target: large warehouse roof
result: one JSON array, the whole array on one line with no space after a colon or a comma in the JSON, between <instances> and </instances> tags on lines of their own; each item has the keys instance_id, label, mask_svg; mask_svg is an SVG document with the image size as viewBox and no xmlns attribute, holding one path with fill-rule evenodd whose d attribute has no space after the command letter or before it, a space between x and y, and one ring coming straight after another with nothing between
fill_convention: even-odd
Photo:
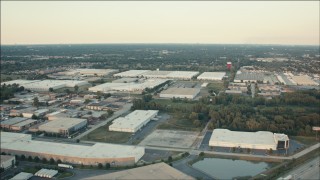
<instances>
[{"instance_id":1,"label":"large warehouse roof","mask_svg":"<svg viewBox=\"0 0 320 180\"><path fill-rule=\"evenodd\" d=\"M112 125L109 126L109 130L115 131L134 132L138 130L145 124L151 120L151 118L155 117L157 115L158 111L159 110L135 110L135 111L124 117L120 117L114 120L112 124Z\"/></svg>"},{"instance_id":2,"label":"large warehouse roof","mask_svg":"<svg viewBox=\"0 0 320 180\"><path fill-rule=\"evenodd\" d=\"M198 88L170 88L166 90L165 90L160 93L160 97L167 98L174 98L172 97L179 98L187 98L191 99L195 98L200 91L200 89Z\"/></svg>"},{"instance_id":3,"label":"large warehouse roof","mask_svg":"<svg viewBox=\"0 0 320 180\"><path fill-rule=\"evenodd\" d=\"M116 77L136 77L142 75L142 74L147 72L151 70L130 70L128 71L123 72L119 73L113 75Z\"/></svg>"},{"instance_id":4,"label":"large warehouse roof","mask_svg":"<svg viewBox=\"0 0 320 180\"><path fill-rule=\"evenodd\" d=\"M49 129L57 131L59 131L59 129L62 129L67 130L77 125L87 121L86 119L72 118L58 118L58 119L50 121L49 122L39 126L39 129Z\"/></svg>"},{"instance_id":5,"label":"large warehouse roof","mask_svg":"<svg viewBox=\"0 0 320 180\"><path fill-rule=\"evenodd\" d=\"M238 71L236 74L235 79L234 77L235 82L238 81L242 81L240 80L247 81L263 81L265 77L265 75L261 73L253 72L244 72Z\"/></svg>"},{"instance_id":6,"label":"large warehouse roof","mask_svg":"<svg viewBox=\"0 0 320 180\"><path fill-rule=\"evenodd\" d=\"M199 80L222 80L223 78L226 74L225 72L205 72L203 73L196 78Z\"/></svg>"},{"instance_id":7,"label":"large warehouse roof","mask_svg":"<svg viewBox=\"0 0 320 180\"><path fill-rule=\"evenodd\" d=\"M193 180L194 178L183 173L170 166L165 163L161 162L163 163L159 163L141 167L136 168L113 173L95 176L87 178L88 179L109 179L126 180L130 179L132 180L136 180L140 179L140 180L144 179L149 180L167 180L172 179L189 180Z\"/></svg>"},{"instance_id":8,"label":"large warehouse roof","mask_svg":"<svg viewBox=\"0 0 320 180\"><path fill-rule=\"evenodd\" d=\"M270 149L276 150L277 146L277 140L272 132L264 131L252 132L248 132L232 131L225 129L214 129L211 137L209 143L210 146L232 147L250 148L255 149Z\"/></svg>"},{"instance_id":9,"label":"large warehouse roof","mask_svg":"<svg viewBox=\"0 0 320 180\"><path fill-rule=\"evenodd\" d=\"M10 150L23 151L42 154L46 154L75 157L88 158L110 158L131 157L135 157L135 160L138 161L144 153L144 148L140 147L124 145L120 145L101 143L97 143L91 146L86 145L72 144L67 144L51 142L31 140L31 135L27 134L11 133L5 132L1 132L1 149L6 149Z\"/></svg>"},{"instance_id":10,"label":"large warehouse roof","mask_svg":"<svg viewBox=\"0 0 320 180\"><path fill-rule=\"evenodd\" d=\"M27 84L37 82L41 80L26 80L18 79L20 80L15 80L3 82L2 81L1 85L6 84L7 85L11 84L9 85L16 84L20 84L18 85L23 86Z\"/></svg>"}]
</instances>

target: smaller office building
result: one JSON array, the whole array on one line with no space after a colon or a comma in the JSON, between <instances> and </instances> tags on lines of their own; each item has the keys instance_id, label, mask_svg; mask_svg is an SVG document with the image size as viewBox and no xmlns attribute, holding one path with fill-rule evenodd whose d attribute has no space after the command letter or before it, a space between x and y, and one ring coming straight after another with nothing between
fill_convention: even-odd
<instances>
[{"instance_id":1,"label":"smaller office building","mask_svg":"<svg viewBox=\"0 0 320 180\"><path fill-rule=\"evenodd\" d=\"M15 156L6 155L2 155L0 156L1 160L1 168L3 168L5 170L11 168L15 166L15 162L16 162Z\"/></svg>"},{"instance_id":2,"label":"smaller office building","mask_svg":"<svg viewBox=\"0 0 320 180\"><path fill-rule=\"evenodd\" d=\"M47 133L54 134L59 134L66 137L75 132L87 126L87 121L86 119L72 118L61 118L54 120L50 121L47 123L39 126L39 131L43 131Z\"/></svg>"},{"instance_id":3,"label":"smaller office building","mask_svg":"<svg viewBox=\"0 0 320 180\"><path fill-rule=\"evenodd\" d=\"M139 130L144 126L150 121L157 116L158 110L135 110L135 111L124 117L120 117L114 120L112 124L109 126L109 130L111 131L128 132L134 133Z\"/></svg>"},{"instance_id":4,"label":"smaller office building","mask_svg":"<svg viewBox=\"0 0 320 180\"><path fill-rule=\"evenodd\" d=\"M196 78L199 80L219 80L219 81L223 79L226 74L225 72L205 72L203 73Z\"/></svg>"},{"instance_id":5,"label":"smaller office building","mask_svg":"<svg viewBox=\"0 0 320 180\"><path fill-rule=\"evenodd\" d=\"M200 88L170 88L166 90L165 90L160 93L160 98L179 98L183 99L185 98L190 99L194 99L200 92Z\"/></svg>"}]
</instances>

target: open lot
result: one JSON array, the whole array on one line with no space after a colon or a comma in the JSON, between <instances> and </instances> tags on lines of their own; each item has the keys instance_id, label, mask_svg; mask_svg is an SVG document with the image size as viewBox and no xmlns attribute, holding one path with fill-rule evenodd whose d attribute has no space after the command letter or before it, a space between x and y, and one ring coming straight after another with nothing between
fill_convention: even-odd
<instances>
[{"instance_id":1,"label":"open lot","mask_svg":"<svg viewBox=\"0 0 320 180\"><path fill-rule=\"evenodd\" d=\"M201 128L195 128L191 120L190 121L187 117L186 118L187 114L181 113L173 113L175 114L170 114L170 116L169 120L163 123L158 126L158 129L162 129L177 130L194 131L201 131Z\"/></svg>"},{"instance_id":2,"label":"open lot","mask_svg":"<svg viewBox=\"0 0 320 180\"><path fill-rule=\"evenodd\" d=\"M189 148L193 144L197 137L199 133L198 132L184 131L163 130L155 130L155 131L144 139L139 145L148 146L170 147L183 148Z\"/></svg>"},{"instance_id":3,"label":"open lot","mask_svg":"<svg viewBox=\"0 0 320 180\"><path fill-rule=\"evenodd\" d=\"M92 141L110 143L118 143L116 144L122 143L126 143L129 139L131 137L132 133L122 132L109 131L109 125L111 125L111 122L109 122L109 123L105 125L98 128L82 138L82 140L88 141Z\"/></svg>"}]
</instances>

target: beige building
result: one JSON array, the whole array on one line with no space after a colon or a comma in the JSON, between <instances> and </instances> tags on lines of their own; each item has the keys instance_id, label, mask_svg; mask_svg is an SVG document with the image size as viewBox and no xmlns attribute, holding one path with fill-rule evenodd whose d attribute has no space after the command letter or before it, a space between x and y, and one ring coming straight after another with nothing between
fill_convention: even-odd
<instances>
[{"instance_id":1,"label":"beige building","mask_svg":"<svg viewBox=\"0 0 320 180\"><path fill-rule=\"evenodd\" d=\"M15 156L3 155L0 156L1 160L0 158L1 162L1 168L3 168L5 170L15 166L15 162L16 162Z\"/></svg>"},{"instance_id":2,"label":"beige building","mask_svg":"<svg viewBox=\"0 0 320 180\"><path fill-rule=\"evenodd\" d=\"M87 178L85 179L102 179L133 180L170 180L194 180L194 178L183 173L170 166L165 163L161 162L163 163L159 163L141 167L136 168L113 173L95 176Z\"/></svg>"},{"instance_id":3,"label":"beige building","mask_svg":"<svg viewBox=\"0 0 320 180\"><path fill-rule=\"evenodd\" d=\"M139 160L144 154L146 150L142 147L125 145L121 145L102 143L97 143L93 145L69 144L41 141L32 140L32 136L28 134L15 133L1 132L1 152L9 153L13 155L24 155L27 157L29 156L49 159L52 158L56 161L60 160L65 163L75 164L94 165L110 163L114 166L119 166L132 165L139 161Z\"/></svg>"}]
</instances>

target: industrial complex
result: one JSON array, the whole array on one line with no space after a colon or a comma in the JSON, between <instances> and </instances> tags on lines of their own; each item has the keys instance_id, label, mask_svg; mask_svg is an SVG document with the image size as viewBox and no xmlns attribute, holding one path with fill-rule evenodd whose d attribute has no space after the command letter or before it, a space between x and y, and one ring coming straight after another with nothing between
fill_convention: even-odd
<instances>
[{"instance_id":1,"label":"industrial complex","mask_svg":"<svg viewBox=\"0 0 320 180\"><path fill-rule=\"evenodd\" d=\"M135 110L135 111L124 117L120 117L114 120L112 124L113 125L108 126L110 131L129 132L133 133L139 130L144 126L150 121L156 117L158 113L158 110Z\"/></svg>"},{"instance_id":2,"label":"industrial complex","mask_svg":"<svg viewBox=\"0 0 320 180\"><path fill-rule=\"evenodd\" d=\"M128 71L123 72L119 73L113 75L116 77L136 77L155 78L176 79L189 80L198 75L200 73L196 71L162 71L158 70L154 71L148 70L130 70Z\"/></svg>"},{"instance_id":3,"label":"industrial complex","mask_svg":"<svg viewBox=\"0 0 320 180\"><path fill-rule=\"evenodd\" d=\"M113 73L118 72L118 70L114 69L73 69L68 71L62 72L57 73L60 74L65 75L69 75L76 76L74 75L89 76L106 76Z\"/></svg>"},{"instance_id":4,"label":"industrial complex","mask_svg":"<svg viewBox=\"0 0 320 180\"><path fill-rule=\"evenodd\" d=\"M49 159L52 158L57 161L58 160L62 160L60 161L73 164L96 165L99 163L110 163L115 166L128 165L132 165L138 161L144 154L144 148L140 147L123 145L119 145L102 143L97 143L91 146L87 145L69 144L56 143L52 142L40 141L32 140L32 136L28 134L13 133L5 132L1 132L1 152L7 153L11 153L13 155L22 155Z\"/></svg>"},{"instance_id":5,"label":"industrial complex","mask_svg":"<svg viewBox=\"0 0 320 180\"><path fill-rule=\"evenodd\" d=\"M59 134L67 137L74 132L82 128L86 127L87 123L87 120L85 119L73 118L57 118L57 119L50 121L49 122L39 126L39 131L41 131L52 134Z\"/></svg>"},{"instance_id":6,"label":"industrial complex","mask_svg":"<svg viewBox=\"0 0 320 180\"><path fill-rule=\"evenodd\" d=\"M287 149L289 146L289 139L287 135L283 134L279 134L266 131L250 132L232 131L225 129L214 129L212 133L212 135L209 142L209 146L214 147L227 147L231 148L235 147L238 148L261 149L267 150L272 149L272 150L283 149Z\"/></svg>"},{"instance_id":7,"label":"industrial complex","mask_svg":"<svg viewBox=\"0 0 320 180\"><path fill-rule=\"evenodd\" d=\"M225 77L226 73L224 72L205 72L203 73L196 78L199 80L221 80Z\"/></svg>"},{"instance_id":8,"label":"industrial complex","mask_svg":"<svg viewBox=\"0 0 320 180\"><path fill-rule=\"evenodd\" d=\"M174 88L170 88L161 92L159 97L164 98L180 98L184 99L185 98L189 99L193 99L199 94L200 90L200 88L178 88L172 87Z\"/></svg>"}]
</instances>

